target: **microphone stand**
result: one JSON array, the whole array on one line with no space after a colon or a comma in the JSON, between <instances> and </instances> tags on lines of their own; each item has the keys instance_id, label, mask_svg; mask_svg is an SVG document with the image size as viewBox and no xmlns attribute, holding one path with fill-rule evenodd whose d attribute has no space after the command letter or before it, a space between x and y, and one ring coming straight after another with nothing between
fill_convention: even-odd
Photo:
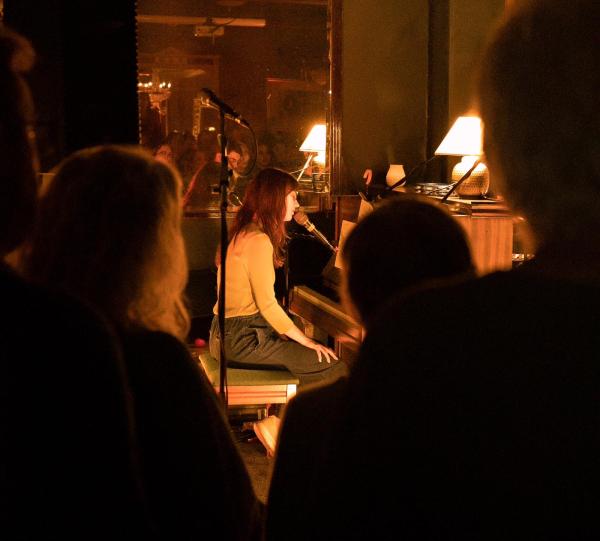
<instances>
[{"instance_id":1,"label":"microphone stand","mask_svg":"<svg viewBox=\"0 0 600 541\"><path fill-rule=\"evenodd\" d=\"M220 116L220 143L221 157L220 180L220 274L220 281L218 291L218 304L217 308L218 318L220 357L220 364L219 368L220 380L219 391L225 412L227 414L228 399L227 384L227 360L225 350L225 295L227 250L229 241L227 226L227 211L229 199L229 186L232 173L228 168L227 147L227 141L225 133L225 121L226 115L239 124L249 129L253 135L256 149L258 145L252 129L249 123L244 120L229 106L221 100L208 89L202 89L210 97L211 105L219 110Z\"/></svg>"},{"instance_id":2,"label":"microphone stand","mask_svg":"<svg viewBox=\"0 0 600 541\"><path fill-rule=\"evenodd\" d=\"M287 243L284 264L284 300L283 298L284 305L284 309L289 316L289 300L290 296L289 287L289 254L291 242L291 238Z\"/></svg>"},{"instance_id":3,"label":"microphone stand","mask_svg":"<svg viewBox=\"0 0 600 541\"><path fill-rule=\"evenodd\" d=\"M227 248L229 243L226 216L228 204L229 176L228 159L226 155L227 142L225 134L225 111L220 107L221 157L220 182L220 229L221 233L220 238L220 281L218 295L218 318L220 354L220 382L219 391L226 414L228 404L227 387L226 381L227 373L227 361L225 351L225 289Z\"/></svg>"}]
</instances>

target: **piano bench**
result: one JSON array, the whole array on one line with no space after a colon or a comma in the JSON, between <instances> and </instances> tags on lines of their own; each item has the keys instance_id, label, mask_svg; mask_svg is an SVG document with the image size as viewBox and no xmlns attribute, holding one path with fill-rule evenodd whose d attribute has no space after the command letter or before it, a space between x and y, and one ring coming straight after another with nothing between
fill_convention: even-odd
<instances>
[{"instance_id":1,"label":"piano bench","mask_svg":"<svg viewBox=\"0 0 600 541\"><path fill-rule=\"evenodd\" d=\"M285 404L296 392L300 380L287 370L277 369L257 369L227 368L227 375L228 401L229 406L248 405ZM212 385L218 390L220 384L220 371L219 363L207 350L203 350L198 353L198 358L203 369Z\"/></svg>"}]
</instances>

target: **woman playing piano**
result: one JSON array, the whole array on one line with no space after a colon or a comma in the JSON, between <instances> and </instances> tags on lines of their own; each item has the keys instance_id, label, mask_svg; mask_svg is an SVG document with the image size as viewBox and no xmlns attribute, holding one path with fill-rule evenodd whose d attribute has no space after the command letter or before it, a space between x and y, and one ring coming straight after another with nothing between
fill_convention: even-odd
<instances>
[{"instance_id":1,"label":"woman playing piano","mask_svg":"<svg viewBox=\"0 0 600 541\"><path fill-rule=\"evenodd\" d=\"M334 379L345 374L345 365L339 361L332 350L310 339L296 326L277 302L274 289L275 268L283 265L286 240L285 222L289 222L298 206L296 198L297 181L286 172L272 168L266 168L248 185L243 204L239 210L231 230L226 262L225 307L225 352L228 360L240 365L269 366L284 366L298 378L301 384ZM210 352L217 359L220 355L219 332L217 313L219 304L217 300L210 335Z\"/></svg>"}]
</instances>

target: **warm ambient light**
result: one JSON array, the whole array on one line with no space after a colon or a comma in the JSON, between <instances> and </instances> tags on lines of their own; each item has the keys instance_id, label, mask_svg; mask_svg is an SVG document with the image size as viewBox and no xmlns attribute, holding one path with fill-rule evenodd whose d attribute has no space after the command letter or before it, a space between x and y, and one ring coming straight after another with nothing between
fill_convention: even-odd
<instances>
[{"instance_id":1,"label":"warm ambient light","mask_svg":"<svg viewBox=\"0 0 600 541\"><path fill-rule=\"evenodd\" d=\"M326 124L315 124L302 144L299 151L308 152L325 152L326 148Z\"/></svg>"},{"instance_id":2,"label":"warm ambient light","mask_svg":"<svg viewBox=\"0 0 600 541\"><path fill-rule=\"evenodd\" d=\"M435 152L436 155L462 156L462 160L452 170L452 181L457 183L483 154L482 145L482 123L480 118L476 116L461 116L455 122ZM486 194L489 188L489 176L487 168L484 163L479 163L468 178L457 188L458 195L465 197L478 197Z\"/></svg>"},{"instance_id":3,"label":"warm ambient light","mask_svg":"<svg viewBox=\"0 0 600 541\"><path fill-rule=\"evenodd\" d=\"M326 161L326 158L325 151L320 151L314 156L313 161L316 163L321 165L325 165Z\"/></svg>"},{"instance_id":4,"label":"warm ambient light","mask_svg":"<svg viewBox=\"0 0 600 541\"><path fill-rule=\"evenodd\" d=\"M455 122L435 152L436 155L445 155L462 156L466 155L479 156L482 154L482 131L480 118L475 116L461 116Z\"/></svg>"},{"instance_id":5,"label":"warm ambient light","mask_svg":"<svg viewBox=\"0 0 600 541\"><path fill-rule=\"evenodd\" d=\"M298 181L308 166L313 159L316 163L325 164L326 138L326 124L315 124L312 128L299 149L301 151L310 153L301 171L297 178Z\"/></svg>"}]
</instances>

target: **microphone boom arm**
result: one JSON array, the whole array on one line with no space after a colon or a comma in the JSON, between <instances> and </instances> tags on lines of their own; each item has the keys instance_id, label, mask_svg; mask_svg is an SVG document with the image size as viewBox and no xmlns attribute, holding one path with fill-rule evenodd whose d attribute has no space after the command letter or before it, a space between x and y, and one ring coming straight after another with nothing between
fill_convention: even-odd
<instances>
[{"instance_id":1,"label":"microphone boom arm","mask_svg":"<svg viewBox=\"0 0 600 541\"><path fill-rule=\"evenodd\" d=\"M218 110L226 117L245 127L249 128L250 126L248 122L230 106L224 102L208 88L202 88L202 92L206 95L202 100L207 105Z\"/></svg>"}]
</instances>

